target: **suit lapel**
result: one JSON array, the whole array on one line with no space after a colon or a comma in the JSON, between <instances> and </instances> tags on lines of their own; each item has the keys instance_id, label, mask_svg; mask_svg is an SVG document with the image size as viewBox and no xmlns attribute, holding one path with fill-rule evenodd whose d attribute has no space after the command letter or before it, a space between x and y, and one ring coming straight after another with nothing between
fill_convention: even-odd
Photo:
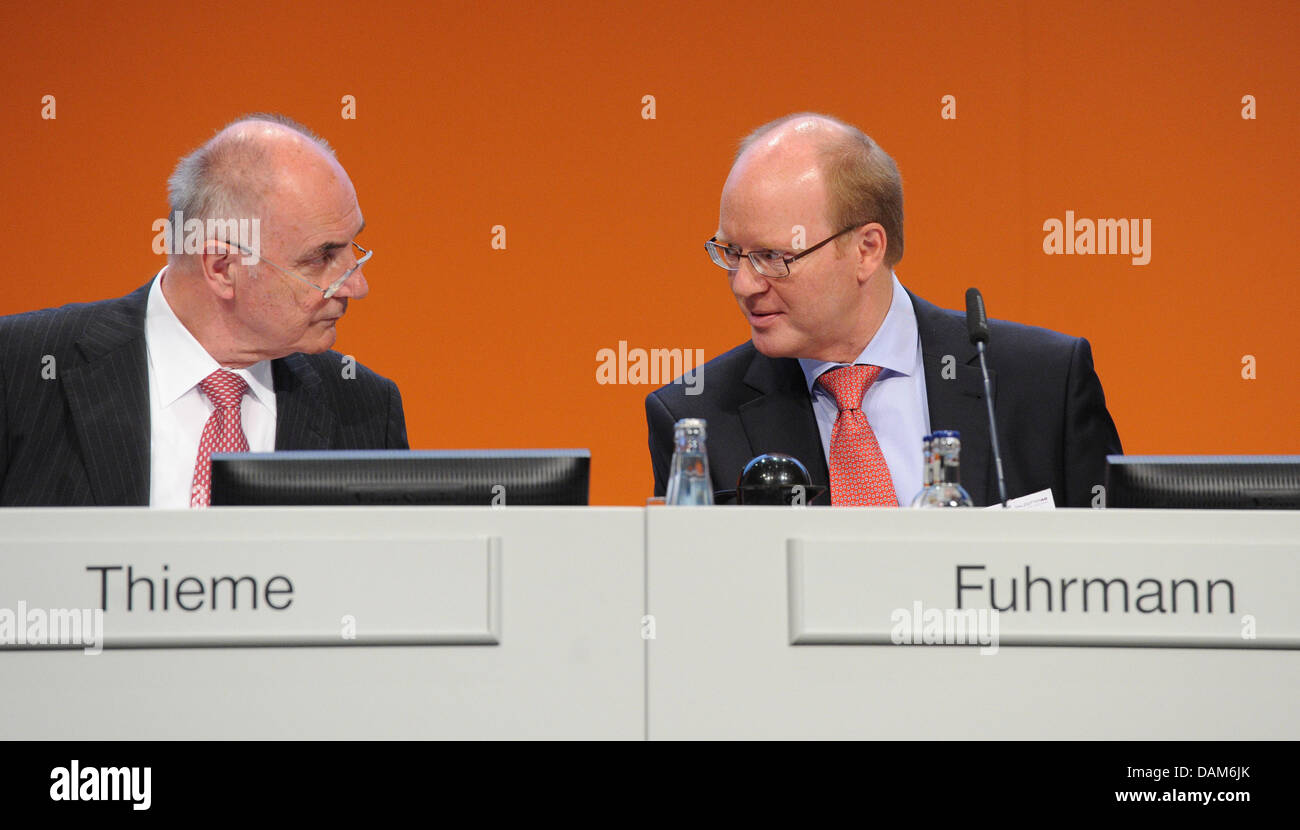
<instances>
[{"instance_id":1,"label":"suit lapel","mask_svg":"<svg viewBox=\"0 0 1300 830\"><path fill-rule=\"evenodd\" d=\"M150 466L150 417L147 357L144 331L145 312L150 284L105 305L103 313L96 316L75 344L85 361L60 373L61 382L92 493L97 505L145 505L149 504Z\"/></svg>"},{"instance_id":2,"label":"suit lapel","mask_svg":"<svg viewBox=\"0 0 1300 830\"><path fill-rule=\"evenodd\" d=\"M921 340L931 430L959 430L961 434L961 480L976 505L990 504L990 494L996 491L982 376L975 347L971 344L961 315L938 308L910 293L915 309ZM990 384L996 403L997 390L995 373L990 368Z\"/></svg>"},{"instance_id":3,"label":"suit lapel","mask_svg":"<svg viewBox=\"0 0 1300 830\"><path fill-rule=\"evenodd\" d=\"M740 418L750 444L751 456L779 447L805 464L814 484L828 484L829 471L803 373L795 359L770 359L756 351L743 381L760 395L738 407Z\"/></svg>"},{"instance_id":4,"label":"suit lapel","mask_svg":"<svg viewBox=\"0 0 1300 830\"><path fill-rule=\"evenodd\" d=\"M276 398L276 450L318 450L331 448L330 435L334 434L336 417L332 409L325 402L321 378L303 354L294 354L271 362Z\"/></svg>"}]
</instances>

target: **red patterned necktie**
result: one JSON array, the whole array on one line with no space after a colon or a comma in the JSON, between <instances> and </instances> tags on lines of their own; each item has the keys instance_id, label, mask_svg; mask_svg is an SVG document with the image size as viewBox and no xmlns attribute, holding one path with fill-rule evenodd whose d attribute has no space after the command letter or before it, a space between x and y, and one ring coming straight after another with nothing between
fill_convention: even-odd
<instances>
[{"instance_id":1,"label":"red patterned necktie","mask_svg":"<svg viewBox=\"0 0 1300 830\"><path fill-rule=\"evenodd\" d=\"M834 397L840 412L832 429L829 460L832 506L899 506L890 473L877 440L866 416L861 409L864 393L881 374L882 366L855 365L833 369L822 374L816 382Z\"/></svg>"},{"instance_id":2,"label":"red patterned necktie","mask_svg":"<svg viewBox=\"0 0 1300 830\"><path fill-rule=\"evenodd\" d=\"M210 458L213 453L230 452L248 452L249 446L242 428L241 409L242 397L249 387L243 377L224 369L219 369L199 383L201 390L214 405L214 409L205 425L198 450L191 494L191 507L207 507L210 503L211 469Z\"/></svg>"}]
</instances>

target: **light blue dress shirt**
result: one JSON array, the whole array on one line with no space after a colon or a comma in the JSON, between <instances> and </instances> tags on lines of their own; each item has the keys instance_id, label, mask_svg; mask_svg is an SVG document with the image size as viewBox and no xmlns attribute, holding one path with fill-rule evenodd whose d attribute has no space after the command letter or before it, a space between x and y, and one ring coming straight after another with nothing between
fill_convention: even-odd
<instances>
[{"instance_id":1,"label":"light blue dress shirt","mask_svg":"<svg viewBox=\"0 0 1300 830\"><path fill-rule=\"evenodd\" d=\"M892 275L893 293L890 307L879 329L855 361L855 365L879 365L884 370L864 395L862 407L884 455L900 505L907 507L920 489L922 480L921 438L930 431L921 344L914 307L896 275ZM846 365L808 359L799 359L809 388L824 452L829 463L831 433L840 411L832 395L816 384L817 377L831 369Z\"/></svg>"}]
</instances>

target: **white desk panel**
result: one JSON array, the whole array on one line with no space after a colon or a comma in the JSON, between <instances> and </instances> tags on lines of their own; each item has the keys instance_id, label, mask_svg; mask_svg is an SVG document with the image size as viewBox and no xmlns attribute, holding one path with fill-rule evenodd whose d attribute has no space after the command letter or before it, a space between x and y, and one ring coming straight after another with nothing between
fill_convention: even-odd
<instances>
[{"instance_id":1,"label":"white desk panel","mask_svg":"<svg viewBox=\"0 0 1300 830\"><path fill-rule=\"evenodd\" d=\"M1300 513L1072 511L1010 513L748 508L690 509L214 509L200 513L123 510L0 510L0 608L95 604L100 588L86 564L135 564L138 574L256 575L263 589L273 574L294 577L294 614L226 616L224 607L169 618L159 609L126 611L111 593L106 648L96 656L73 649L0 648L0 738L642 737L709 737L1299 738L1300 615ZM1086 613L1076 586L1067 612L1045 609L1050 586L1036 587L1033 611L1002 612L997 654L969 645L893 645L889 611L954 604L954 565L982 565L1002 593L1027 565L1035 578L1125 578L1132 595L1095 589ZM1157 611L1171 596L1137 598L1147 577L1165 585L1187 578L1177 614ZM337 617L344 606L358 608L356 639L340 637ZM970 608L988 604L984 588L962 594ZM427 585L429 614L418 607Z\"/></svg>"},{"instance_id":2,"label":"white desk panel","mask_svg":"<svg viewBox=\"0 0 1300 830\"><path fill-rule=\"evenodd\" d=\"M98 575L85 573L87 563L133 564L156 578L164 561L173 573L295 575L295 624L285 624L242 606L243 619L225 609L187 614L154 602L158 620L126 620L120 605L110 608L104 652L23 648L0 650L0 738L192 738L643 737L644 655L639 625L643 604L644 511L633 509L457 508L293 509L214 509L195 513L139 510L0 510L0 607L80 606L100 599ZM349 596L356 599L357 637L340 636L338 610L347 610ZM133 614L148 616L143 584ZM381 641L433 644L367 645L368 630ZM176 643L176 631L207 648ZM186 539L204 540L197 553L183 546ZM318 645L266 645L277 640ZM417 606L427 592L428 612ZM403 607L382 608L386 598Z\"/></svg>"},{"instance_id":3,"label":"white desk panel","mask_svg":"<svg viewBox=\"0 0 1300 830\"><path fill-rule=\"evenodd\" d=\"M647 515L648 601L657 636L649 645L649 737L1112 738L1300 738L1300 651L1295 650L1300 576L1300 514L1290 512L1063 510L1049 512L926 511L757 508L653 509ZM1036 576L1128 578L1228 578L1235 583L1235 613L1229 616L1224 589L1218 588L1214 620L1208 619L1202 593L1199 614L1188 614L1191 589L1183 588L1182 625L1170 614L1121 612L1117 585L1110 614L1081 611L1072 593L1071 616L1048 614L1040 596L1034 613L1001 613L1003 642L995 655L969 645L895 645L887 638L889 609L956 604L954 563L986 565L1004 581L1028 563ZM1255 639L1241 636L1244 616L1257 612ZM1183 627L1200 647L1178 647Z\"/></svg>"}]
</instances>

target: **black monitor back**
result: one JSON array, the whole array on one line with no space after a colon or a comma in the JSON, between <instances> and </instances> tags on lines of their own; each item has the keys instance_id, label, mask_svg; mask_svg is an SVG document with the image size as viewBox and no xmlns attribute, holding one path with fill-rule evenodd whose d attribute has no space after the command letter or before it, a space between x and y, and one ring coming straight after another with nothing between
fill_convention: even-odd
<instances>
[{"instance_id":1,"label":"black monitor back","mask_svg":"<svg viewBox=\"0 0 1300 830\"><path fill-rule=\"evenodd\" d=\"M1213 509L1300 509L1300 456L1112 456L1107 457L1106 486L1106 506L1111 507Z\"/></svg>"},{"instance_id":2,"label":"black monitor back","mask_svg":"<svg viewBox=\"0 0 1300 830\"><path fill-rule=\"evenodd\" d=\"M213 454L211 505L223 505L447 505L470 506L587 505L589 498L590 454L588 450L371 450L363 451L285 451L270 453Z\"/></svg>"}]
</instances>

